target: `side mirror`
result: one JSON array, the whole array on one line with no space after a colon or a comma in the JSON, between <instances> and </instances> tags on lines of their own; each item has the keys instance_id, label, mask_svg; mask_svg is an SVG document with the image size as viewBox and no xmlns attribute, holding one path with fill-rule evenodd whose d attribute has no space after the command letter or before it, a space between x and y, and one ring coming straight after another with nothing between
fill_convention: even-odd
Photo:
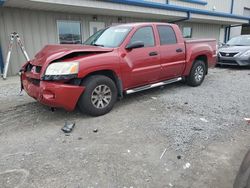
<instances>
[{"instance_id":1,"label":"side mirror","mask_svg":"<svg viewBox=\"0 0 250 188\"><path fill-rule=\"evenodd\" d=\"M131 49L144 47L144 42L140 41L137 41L133 43L127 45L126 48L127 50L131 50Z\"/></svg>"}]
</instances>

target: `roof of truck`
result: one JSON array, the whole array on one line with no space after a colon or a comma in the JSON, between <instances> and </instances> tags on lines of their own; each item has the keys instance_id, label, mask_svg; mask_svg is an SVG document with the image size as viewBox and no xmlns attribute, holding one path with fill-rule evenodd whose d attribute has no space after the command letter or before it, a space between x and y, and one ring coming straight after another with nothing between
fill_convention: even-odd
<instances>
[{"instance_id":1,"label":"roof of truck","mask_svg":"<svg viewBox=\"0 0 250 188\"><path fill-rule=\"evenodd\" d=\"M116 26L127 26L134 27L143 26L146 25L144 26L149 25L176 25L174 24L167 23L161 22L138 22L134 23L130 23L115 25Z\"/></svg>"}]
</instances>

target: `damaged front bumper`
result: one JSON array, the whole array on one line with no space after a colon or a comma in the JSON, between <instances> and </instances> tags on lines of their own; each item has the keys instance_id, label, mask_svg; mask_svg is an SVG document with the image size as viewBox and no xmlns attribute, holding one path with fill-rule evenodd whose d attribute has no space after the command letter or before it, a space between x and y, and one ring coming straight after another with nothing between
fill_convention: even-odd
<instances>
[{"instance_id":1,"label":"damaged front bumper","mask_svg":"<svg viewBox=\"0 0 250 188\"><path fill-rule=\"evenodd\" d=\"M72 111L74 110L80 96L83 92L85 88L83 86L75 85L68 84L54 81L45 81L33 78L28 74L30 73L22 72L21 77L22 86L27 93L27 94L43 104L51 107L62 108L66 109L68 111Z\"/></svg>"}]
</instances>

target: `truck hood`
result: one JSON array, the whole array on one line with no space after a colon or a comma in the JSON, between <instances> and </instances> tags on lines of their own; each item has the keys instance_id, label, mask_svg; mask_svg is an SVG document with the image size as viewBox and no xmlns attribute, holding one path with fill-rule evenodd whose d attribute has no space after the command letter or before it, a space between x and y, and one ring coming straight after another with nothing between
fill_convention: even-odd
<instances>
[{"instance_id":1,"label":"truck hood","mask_svg":"<svg viewBox=\"0 0 250 188\"><path fill-rule=\"evenodd\" d=\"M232 52L244 52L248 50L250 50L250 46L225 46L221 48L220 47L219 52L231 53Z\"/></svg>"},{"instance_id":2,"label":"truck hood","mask_svg":"<svg viewBox=\"0 0 250 188\"><path fill-rule=\"evenodd\" d=\"M75 45L47 45L40 51L35 55L35 57L30 63L36 66L41 66L46 63L46 64L63 57L73 53L86 53L86 55L91 53L95 54L96 53L102 53L109 52L113 51L113 48L107 48L95 46Z\"/></svg>"}]
</instances>

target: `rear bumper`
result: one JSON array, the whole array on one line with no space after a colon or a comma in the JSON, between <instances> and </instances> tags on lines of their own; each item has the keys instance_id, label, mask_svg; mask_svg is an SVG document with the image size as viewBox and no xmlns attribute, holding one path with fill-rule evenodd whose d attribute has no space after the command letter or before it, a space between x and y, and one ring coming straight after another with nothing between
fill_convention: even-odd
<instances>
[{"instance_id":1,"label":"rear bumper","mask_svg":"<svg viewBox=\"0 0 250 188\"><path fill-rule=\"evenodd\" d=\"M213 55L208 65L209 69L211 67L215 67L215 66L217 62L217 55Z\"/></svg>"},{"instance_id":2,"label":"rear bumper","mask_svg":"<svg viewBox=\"0 0 250 188\"><path fill-rule=\"evenodd\" d=\"M67 84L56 82L33 80L27 77L25 73L22 73L21 78L24 90L26 91L28 95L32 97L41 103L48 106L52 107L63 108L69 111L75 110L74 109L79 98L85 88L82 86L69 85Z\"/></svg>"}]
</instances>

